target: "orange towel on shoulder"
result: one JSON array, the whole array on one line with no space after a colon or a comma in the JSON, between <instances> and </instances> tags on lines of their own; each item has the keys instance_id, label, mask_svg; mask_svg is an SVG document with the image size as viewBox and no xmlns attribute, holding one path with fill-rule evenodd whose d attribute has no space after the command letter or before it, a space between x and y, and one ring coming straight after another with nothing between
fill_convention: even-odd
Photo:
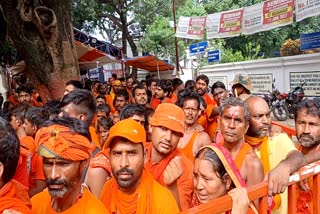
<instances>
[{"instance_id":1,"label":"orange towel on shoulder","mask_svg":"<svg viewBox=\"0 0 320 214\"><path fill-rule=\"evenodd\" d=\"M12 210L20 212L24 214L31 214L31 204L30 199L28 193L25 188L21 186L22 185L14 180L11 180L3 186L0 190L0 213L1 213L5 210Z\"/></svg>"},{"instance_id":2,"label":"orange towel on shoulder","mask_svg":"<svg viewBox=\"0 0 320 214\"><path fill-rule=\"evenodd\" d=\"M177 181L178 191L181 209L184 210L188 209L192 207L192 203L193 181L193 163L178 149L177 149L170 154L165 158L158 163L152 164L151 155L152 145L150 144L151 145L146 145L146 147L148 151L147 162L146 161L145 167L162 186L165 186L163 174L167 166L172 159L177 156L180 156L181 158L182 163L183 167L183 173L179 179Z\"/></svg>"}]
</instances>

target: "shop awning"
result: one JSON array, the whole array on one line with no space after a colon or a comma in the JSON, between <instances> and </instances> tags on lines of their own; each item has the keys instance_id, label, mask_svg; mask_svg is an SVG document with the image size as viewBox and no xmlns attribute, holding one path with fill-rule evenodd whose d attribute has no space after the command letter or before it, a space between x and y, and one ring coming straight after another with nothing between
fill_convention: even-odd
<instances>
[{"instance_id":1,"label":"shop awning","mask_svg":"<svg viewBox=\"0 0 320 214\"><path fill-rule=\"evenodd\" d=\"M86 70L94 68L98 67L97 66L97 61L99 66L109 63L114 63L119 61L116 59L108 54L94 48L87 46L80 42L76 41L75 42L78 57L78 61L80 69L81 70ZM25 69L25 63L24 61L20 61L14 65L10 67L10 69L13 75L15 75L24 71Z\"/></svg>"},{"instance_id":2,"label":"shop awning","mask_svg":"<svg viewBox=\"0 0 320 214\"><path fill-rule=\"evenodd\" d=\"M123 63L125 64L133 67L142 69L153 72L161 71L174 70L174 66L169 64L166 62L157 58L157 57L153 55L149 55L147 56L142 56L129 59L128 59Z\"/></svg>"},{"instance_id":3,"label":"shop awning","mask_svg":"<svg viewBox=\"0 0 320 214\"><path fill-rule=\"evenodd\" d=\"M85 70L97 67L97 62L100 66L101 65L109 63L114 63L119 61L110 55L106 54L106 53L91 47L87 46L80 42L76 41L75 42L77 51L78 59L80 70Z\"/></svg>"}]
</instances>

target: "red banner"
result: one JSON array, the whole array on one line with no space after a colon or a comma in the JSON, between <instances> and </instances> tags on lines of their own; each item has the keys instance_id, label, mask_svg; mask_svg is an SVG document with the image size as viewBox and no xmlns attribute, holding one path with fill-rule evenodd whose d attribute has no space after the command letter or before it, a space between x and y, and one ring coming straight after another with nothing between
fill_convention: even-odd
<instances>
[{"instance_id":1,"label":"red banner","mask_svg":"<svg viewBox=\"0 0 320 214\"><path fill-rule=\"evenodd\" d=\"M240 10L235 10L227 12L222 12L220 18L220 22L219 33L228 33L235 34L240 33L241 26L243 14L243 9L238 9Z\"/></svg>"},{"instance_id":2,"label":"red banner","mask_svg":"<svg viewBox=\"0 0 320 214\"><path fill-rule=\"evenodd\" d=\"M294 1L292 0L270 0L265 2L264 1L263 10L263 24L266 25L279 25L283 23L292 22L293 16Z\"/></svg>"},{"instance_id":3,"label":"red banner","mask_svg":"<svg viewBox=\"0 0 320 214\"><path fill-rule=\"evenodd\" d=\"M189 25L187 34L192 35L201 35L201 37L204 33L206 20L206 17L191 17L189 21Z\"/></svg>"}]
</instances>

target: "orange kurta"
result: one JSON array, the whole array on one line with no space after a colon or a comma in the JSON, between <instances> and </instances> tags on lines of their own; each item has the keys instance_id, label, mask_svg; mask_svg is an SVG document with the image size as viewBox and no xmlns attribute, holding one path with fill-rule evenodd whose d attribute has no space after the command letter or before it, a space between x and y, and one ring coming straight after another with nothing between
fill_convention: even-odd
<instances>
[{"instance_id":1,"label":"orange kurta","mask_svg":"<svg viewBox=\"0 0 320 214\"><path fill-rule=\"evenodd\" d=\"M72 206L68 209L62 212L57 212L51 208L51 197L48 192L49 191L45 190L42 192L36 195L31 199L32 205L32 213L35 214L96 214L100 214L109 213L101 202L97 199L96 199L85 187L81 198Z\"/></svg>"},{"instance_id":2,"label":"orange kurta","mask_svg":"<svg viewBox=\"0 0 320 214\"><path fill-rule=\"evenodd\" d=\"M152 97L150 104L151 108L155 110L157 106L161 103L160 99L158 99L154 97Z\"/></svg>"},{"instance_id":3,"label":"orange kurta","mask_svg":"<svg viewBox=\"0 0 320 214\"><path fill-rule=\"evenodd\" d=\"M42 162L43 158L42 157L37 154L39 153L34 153L32 156L31 161L31 165L29 179L29 188L30 190L34 188L35 186L35 182L38 180L45 180L45 177L43 171L43 164L42 166L43 160Z\"/></svg>"},{"instance_id":4,"label":"orange kurta","mask_svg":"<svg viewBox=\"0 0 320 214\"><path fill-rule=\"evenodd\" d=\"M21 145L20 146L20 154L19 158L18 163L15 174L14 174L13 178L21 184L28 190L29 186L29 173L28 162L29 164L31 160L32 154L31 152Z\"/></svg>"},{"instance_id":5,"label":"orange kurta","mask_svg":"<svg viewBox=\"0 0 320 214\"><path fill-rule=\"evenodd\" d=\"M113 99L111 95L105 95L106 100L106 104L108 104L110 108L110 112L113 113L115 112L115 109L113 105Z\"/></svg>"},{"instance_id":6,"label":"orange kurta","mask_svg":"<svg viewBox=\"0 0 320 214\"><path fill-rule=\"evenodd\" d=\"M165 186L163 174L167 166L172 159L177 156L180 156L181 158L182 163L183 167L183 173L179 179L177 181L178 190L181 209L184 210L188 209L192 207L192 203L193 181L193 163L178 149L177 149L170 154L165 158L158 163L152 164L151 154L152 152L152 145L146 145L146 147L148 151L147 161L145 165L145 168L150 171L153 176L161 185Z\"/></svg>"},{"instance_id":7,"label":"orange kurta","mask_svg":"<svg viewBox=\"0 0 320 214\"><path fill-rule=\"evenodd\" d=\"M100 141L98 136L96 132L96 130L92 125L91 127L90 125L89 130L91 137L91 142L93 142L95 146L99 148L100 150L101 148Z\"/></svg>"},{"instance_id":8,"label":"orange kurta","mask_svg":"<svg viewBox=\"0 0 320 214\"><path fill-rule=\"evenodd\" d=\"M213 139L218 127L218 121L217 123L218 117L219 116L211 117L211 116L213 109L218 106L217 105L215 101L207 94L205 94L203 98L205 99L207 106L207 107L203 113L202 113L197 122L204 127L205 131L207 132L210 137L211 141Z\"/></svg>"},{"instance_id":9,"label":"orange kurta","mask_svg":"<svg viewBox=\"0 0 320 214\"><path fill-rule=\"evenodd\" d=\"M116 181L114 177L106 182L101 192L101 200L108 209L110 213L135 214L157 214L178 213L179 211L176 203L174 198L170 192L165 188L156 182L150 173L144 170L141 177L140 183L135 192L131 194L127 194L120 191ZM163 203L164 201L165 198L165 203Z\"/></svg>"},{"instance_id":10,"label":"orange kurta","mask_svg":"<svg viewBox=\"0 0 320 214\"><path fill-rule=\"evenodd\" d=\"M20 145L27 149L30 153L34 153L35 149L35 143L34 138L33 138L30 136L25 136L19 139L20 141Z\"/></svg>"}]
</instances>

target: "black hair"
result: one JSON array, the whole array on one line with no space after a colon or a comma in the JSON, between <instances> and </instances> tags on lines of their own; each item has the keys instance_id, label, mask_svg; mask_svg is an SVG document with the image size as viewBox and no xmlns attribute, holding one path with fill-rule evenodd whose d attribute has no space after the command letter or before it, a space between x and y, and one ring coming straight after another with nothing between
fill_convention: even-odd
<instances>
[{"instance_id":1,"label":"black hair","mask_svg":"<svg viewBox=\"0 0 320 214\"><path fill-rule=\"evenodd\" d=\"M22 92L24 92L30 95L31 96L33 88L34 87L28 86L26 86L22 85L18 87L16 91L18 95L19 94Z\"/></svg>"},{"instance_id":2,"label":"black hair","mask_svg":"<svg viewBox=\"0 0 320 214\"><path fill-rule=\"evenodd\" d=\"M116 73L112 73L112 77L115 79L117 79L117 74Z\"/></svg>"},{"instance_id":3,"label":"black hair","mask_svg":"<svg viewBox=\"0 0 320 214\"><path fill-rule=\"evenodd\" d=\"M170 97L173 91L173 85L172 80L168 79L161 79L161 80L157 82L157 87L159 87L166 93L167 91L167 94L168 92L167 97Z\"/></svg>"},{"instance_id":4,"label":"black hair","mask_svg":"<svg viewBox=\"0 0 320 214\"><path fill-rule=\"evenodd\" d=\"M120 120L126 119L131 117L135 115L143 116L146 117L145 112L145 110L141 105L137 104L129 104L124 106L120 113Z\"/></svg>"},{"instance_id":5,"label":"black hair","mask_svg":"<svg viewBox=\"0 0 320 214\"><path fill-rule=\"evenodd\" d=\"M45 108L41 107L31 107L26 111L25 118L26 119L34 126L34 125L40 128L43 123L47 120L49 119L49 114Z\"/></svg>"},{"instance_id":6,"label":"black hair","mask_svg":"<svg viewBox=\"0 0 320 214\"><path fill-rule=\"evenodd\" d=\"M81 82L78 80L70 80L64 85L68 86L66 85L71 85L75 87L77 89L83 89L83 85L82 82Z\"/></svg>"},{"instance_id":7,"label":"black hair","mask_svg":"<svg viewBox=\"0 0 320 214\"><path fill-rule=\"evenodd\" d=\"M175 78L172 80L173 86L173 91L177 89L176 88L183 84L183 81L179 78Z\"/></svg>"},{"instance_id":8,"label":"black hair","mask_svg":"<svg viewBox=\"0 0 320 214\"><path fill-rule=\"evenodd\" d=\"M320 102L319 98L316 98L312 100L308 99L305 99L298 103L297 108L295 112L295 120L297 119L297 115L300 111L305 109L307 114L310 115L320 118Z\"/></svg>"},{"instance_id":9,"label":"black hair","mask_svg":"<svg viewBox=\"0 0 320 214\"><path fill-rule=\"evenodd\" d=\"M20 104L19 105L14 107L10 112L9 118L10 117L8 121L10 122L11 120L11 116L13 116L17 119L22 121L22 123L24 122L26 111L31 107L27 104L24 103Z\"/></svg>"},{"instance_id":10,"label":"black hair","mask_svg":"<svg viewBox=\"0 0 320 214\"><path fill-rule=\"evenodd\" d=\"M209 79L206 75L202 74L200 75L196 78L196 82L198 82L198 80L202 80L206 82L207 85L209 85Z\"/></svg>"},{"instance_id":11,"label":"black hair","mask_svg":"<svg viewBox=\"0 0 320 214\"><path fill-rule=\"evenodd\" d=\"M155 78L148 78L147 80L146 78L146 83L147 87L151 87L152 83L153 82L157 83L159 80Z\"/></svg>"},{"instance_id":12,"label":"black hair","mask_svg":"<svg viewBox=\"0 0 320 214\"><path fill-rule=\"evenodd\" d=\"M103 99L106 103L106 97L104 95L98 94L100 95L96 96L96 100L99 98Z\"/></svg>"},{"instance_id":13,"label":"black hair","mask_svg":"<svg viewBox=\"0 0 320 214\"><path fill-rule=\"evenodd\" d=\"M135 95L135 91L138 89L143 89L147 91L147 89L141 84L139 84L133 88L132 93L133 98Z\"/></svg>"},{"instance_id":14,"label":"black hair","mask_svg":"<svg viewBox=\"0 0 320 214\"><path fill-rule=\"evenodd\" d=\"M102 104L98 106L97 105L96 112L106 112L107 115L111 114L110 113L110 108L108 104Z\"/></svg>"},{"instance_id":15,"label":"black hair","mask_svg":"<svg viewBox=\"0 0 320 214\"><path fill-rule=\"evenodd\" d=\"M62 108L67 105L73 103L76 107L75 106L75 111L79 114L83 114L87 116L87 121L86 121L88 125L90 124L94 116L94 114L96 110L96 101L90 91L83 89L78 89L73 91L72 91L63 97L62 101L61 102L61 108Z\"/></svg>"},{"instance_id":16,"label":"black hair","mask_svg":"<svg viewBox=\"0 0 320 214\"><path fill-rule=\"evenodd\" d=\"M85 122L79 119L70 117L62 116L64 117L55 117L49 120L45 121L42 125L42 127L48 127L52 125L59 125L67 127L73 132L74 132L85 137L90 141L91 141L91 137L88 126L87 125Z\"/></svg>"},{"instance_id":17,"label":"black hair","mask_svg":"<svg viewBox=\"0 0 320 214\"><path fill-rule=\"evenodd\" d=\"M100 127L103 127L105 129L110 130L110 129L114 124L113 125L113 120L109 117L103 117L99 119L97 123L97 127L96 130L98 131Z\"/></svg>"},{"instance_id":18,"label":"black hair","mask_svg":"<svg viewBox=\"0 0 320 214\"><path fill-rule=\"evenodd\" d=\"M213 94L214 90L218 88L220 88L226 90L226 88L225 84L220 81L218 81L214 83L211 88L211 94Z\"/></svg>"},{"instance_id":19,"label":"black hair","mask_svg":"<svg viewBox=\"0 0 320 214\"><path fill-rule=\"evenodd\" d=\"M5 184L11 180L15 173L17 167L20 154L20 143L15 131L14 130L10 124L6 121L4 119L0 118L0 161L3 165L4 166L3 173L1 179L4 184Z\"/></svg>"},{"instance_id":20,"label":"black hair","mask_svg":"<svg viewBox=\"0 0 320 214\"><path fill-rule=\"evenodd\" d=\"M61 101L59 100L49 100L43 107L49 114L50 116L54 116L59 114L61 110L60 104L61 106Z\"/></svg>"},{"instance_id":21,"label":"black hair","mask_svg":"<svg viewBox=\"0 0 320 214\"><path fill-rule=\"evenodd\" d=\"M191 89L189 90L193 91L195 90L196 82L193 80L187 80L185 84L185 88L187 89Z\"/></svg>"},{"instance_id":22,"label":"black hair","mask_svg":"<svg viewBox=\"0 0 320 214\"><path fill-rule=\"evenodd\" d=\"M178 98L176 102L176 106L177 104L181 109L183 106L185 101L190 100L196 100L198 104L198 109L200 109L200 103L201 105L200 97L197 92L192 91L189 89L185 89L181 91L178 94Z\"/></svg>"}]
</instances>

